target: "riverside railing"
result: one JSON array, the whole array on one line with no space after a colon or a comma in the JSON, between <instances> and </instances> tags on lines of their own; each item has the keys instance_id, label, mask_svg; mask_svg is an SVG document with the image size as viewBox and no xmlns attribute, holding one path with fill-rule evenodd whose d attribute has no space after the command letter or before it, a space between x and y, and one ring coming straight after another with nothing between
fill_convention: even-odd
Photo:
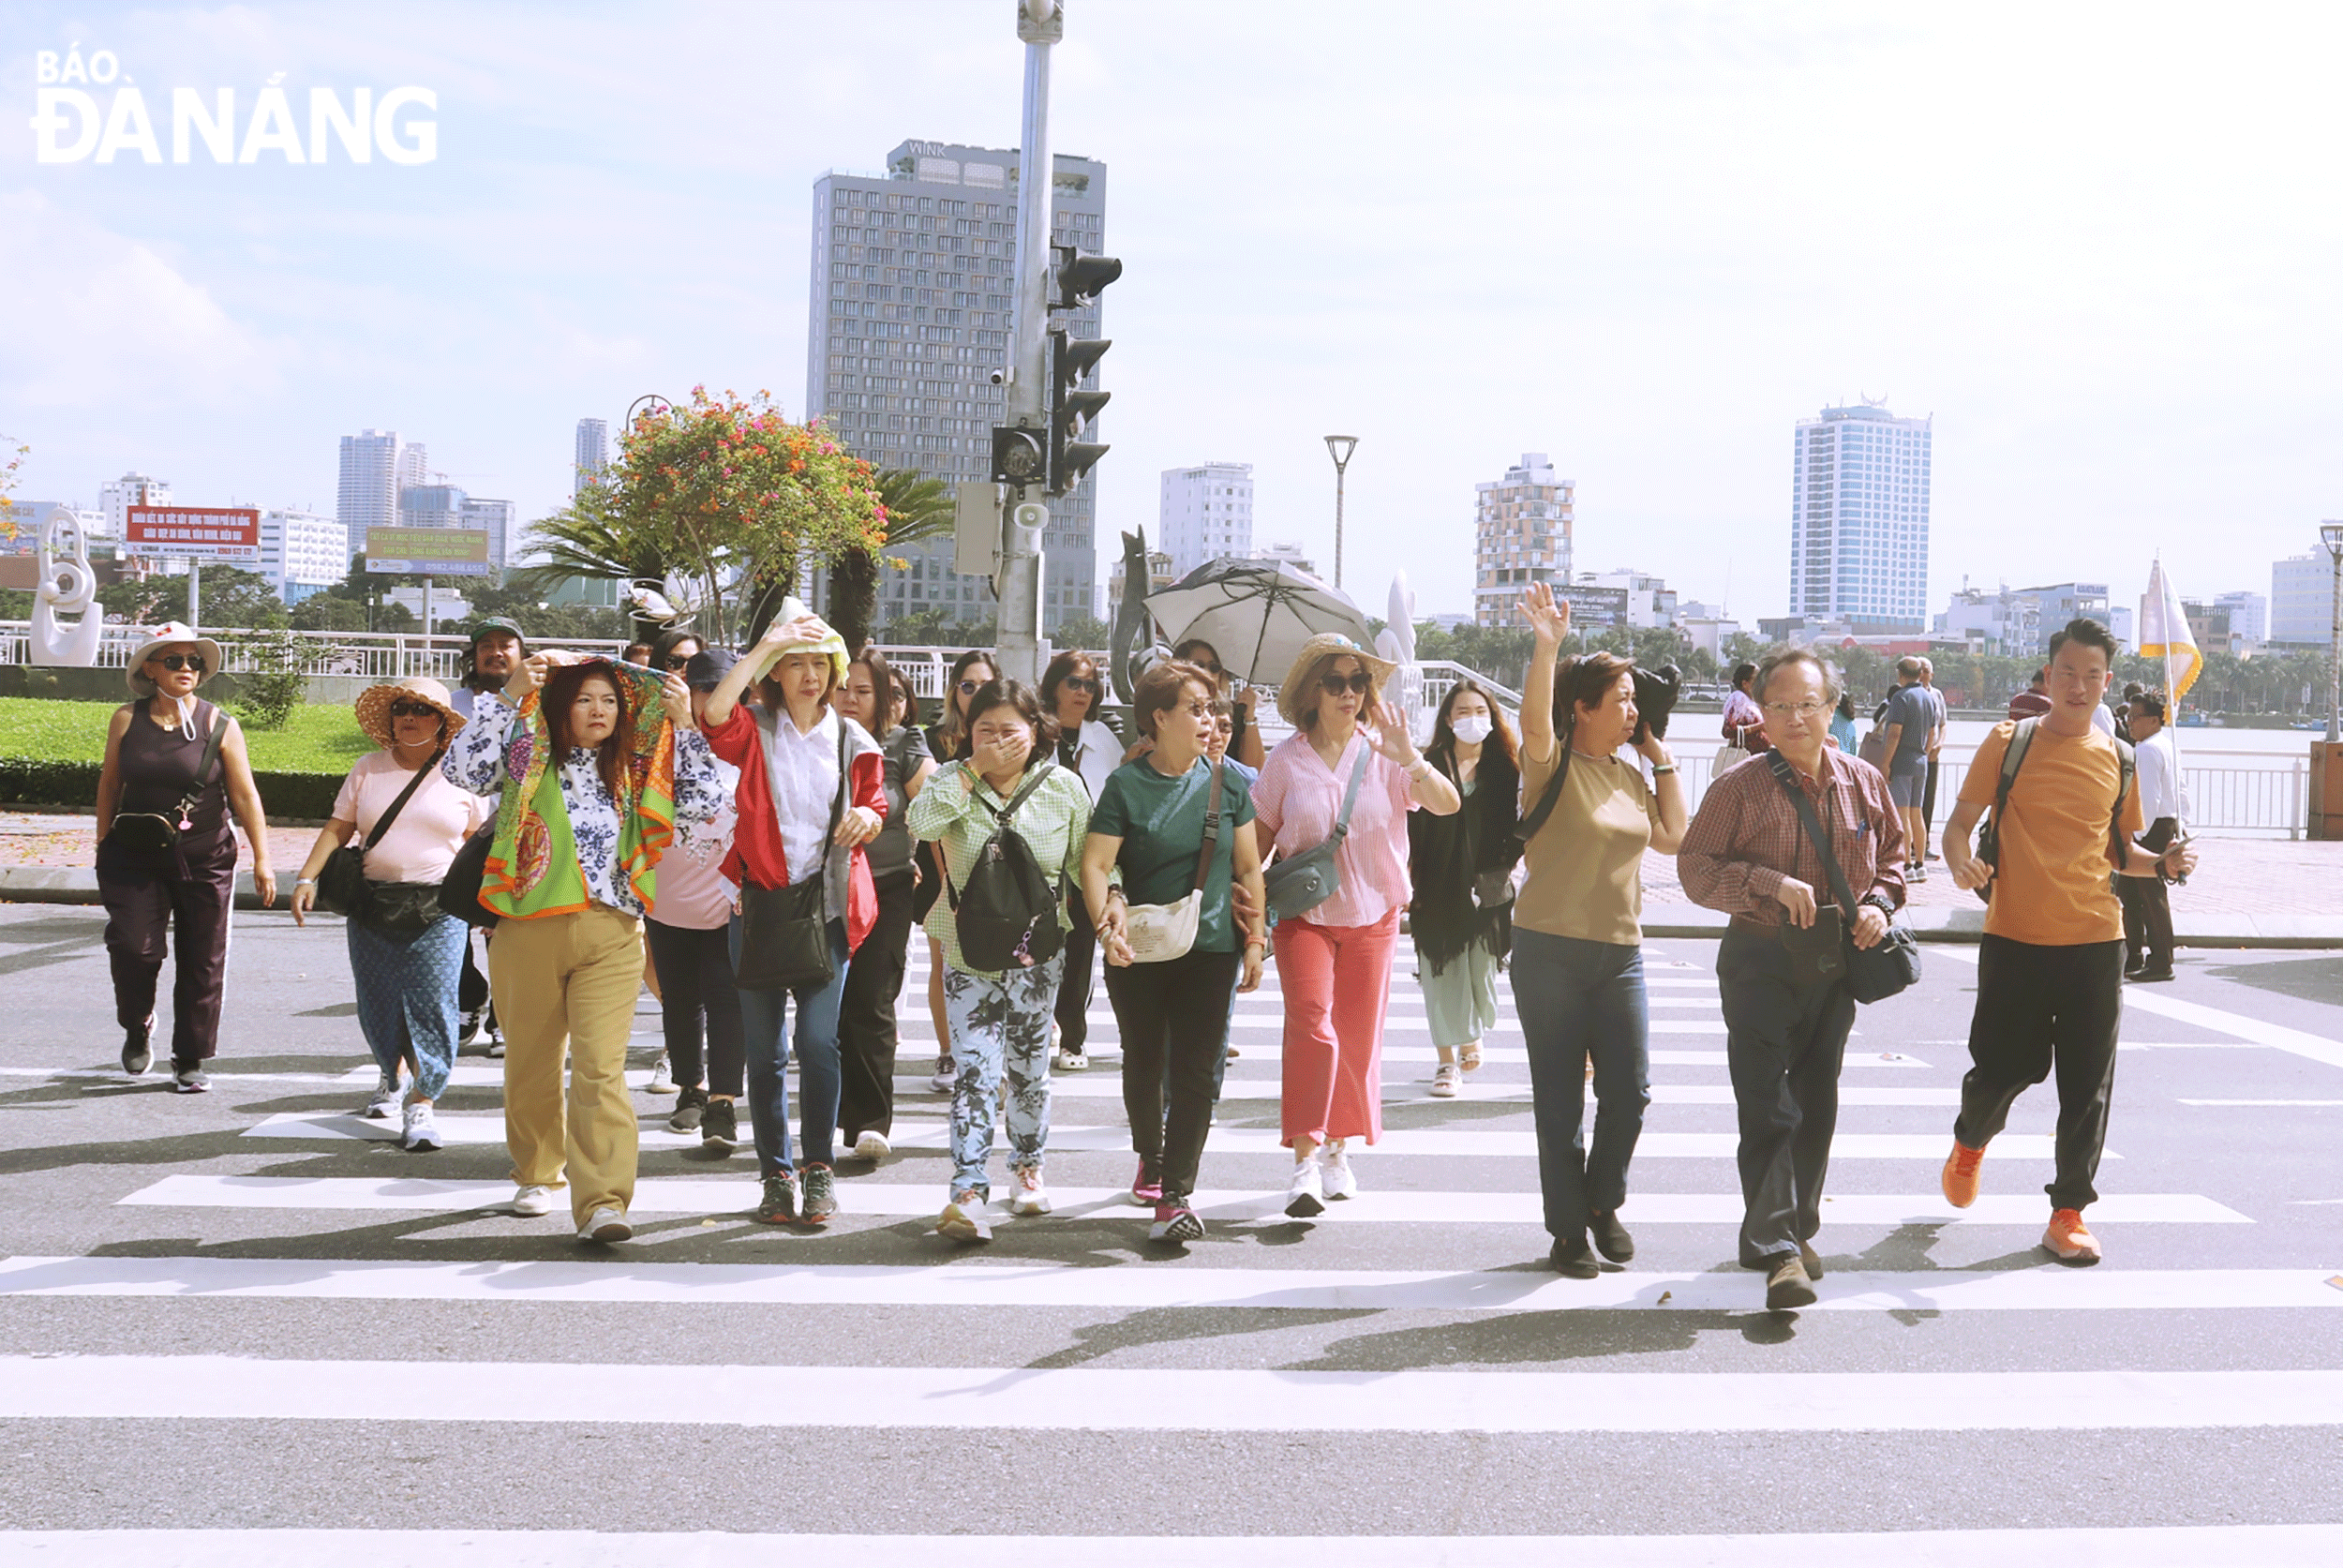
<instances>
[{"instance_id":1,"label":"riverside railing","mask_svg":"<svg viewBox=\"0 0 2343 1568\"><path fill-rule=\"evenodd\" d=\"M424 675L448 682L460 679L469 639L459 634L382 633L293 631L290 635L303 649L298 672L305 675L358 677L393 679ZM150 633L148 628L108 625L103 629L96 660L97 667L122 668ZM202 634L220 642L226 672L254 672L259 666L250 639L268 635L235 629L202 629ZM30 663L29 624L22 621L0 621L0 665ZM553 646L615 654L624 650L623 640L564 637Z\"/></svg>"}]
</instances>

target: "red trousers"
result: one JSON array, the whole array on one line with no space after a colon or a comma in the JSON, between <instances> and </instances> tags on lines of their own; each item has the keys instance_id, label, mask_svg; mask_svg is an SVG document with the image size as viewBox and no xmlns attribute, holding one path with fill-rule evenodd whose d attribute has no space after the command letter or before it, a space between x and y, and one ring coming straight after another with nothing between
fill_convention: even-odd
<instances>
[{"instance_id":1,"label":"red trousers","mask_svg":"<svg viewBox=\"0 0 2343 1568\"><path fill-rule=\"evenodd\" d=\"M1380 1132L1380 1056L1391 970L1401 915L1396 907L1373 925L1337 928L1289 918L1273 928L1273 941L1284 1007L1280 1141L1290 1148L1297 1138L1379 1140Z\"/></svg>"}]
</instances>

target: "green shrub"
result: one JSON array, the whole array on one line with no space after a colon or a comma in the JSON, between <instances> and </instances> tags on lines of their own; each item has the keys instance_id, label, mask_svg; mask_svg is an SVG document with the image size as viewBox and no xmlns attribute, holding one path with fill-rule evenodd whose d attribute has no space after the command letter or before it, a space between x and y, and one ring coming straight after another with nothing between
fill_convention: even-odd
<instances>
[{"instance_id":1,"label":"green shrub","mask_svg":"<svg viewBox=\"0 0 2343 1568\"><path fill-rule=\"evenodd\" d=\"M97 762L43 757L0 756L0 803L94 808L101 768ZM323 820L329 816L345 774L331 774L256 770L254 776L265 813L273 820Z\"/></svg>"},{"instance_id":2,"label":"green shrub","mask_svg":"<svg viewBox=\"0 0 2343 1568\"><path fill-rule=\"evenodd\" d=\"M280 731L302 706L306 683L303 666L309 650L308 641L280 628L244 638L241 645L251 651L256 668L243 680L243 693L233 707L247 729Z\"/></svg>"}]
</instances>

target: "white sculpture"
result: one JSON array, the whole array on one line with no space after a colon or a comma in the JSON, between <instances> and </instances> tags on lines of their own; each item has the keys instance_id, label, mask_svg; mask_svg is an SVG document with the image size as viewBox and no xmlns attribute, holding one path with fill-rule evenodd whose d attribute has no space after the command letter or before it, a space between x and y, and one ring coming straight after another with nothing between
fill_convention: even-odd
<instances>
[{"instance_id":1,"label":"white sculpture","mask_svg":"<svg viewBox=\"0 0 2343 1568\"><path fill-rule=\"evenodd\" d=\"M88 560L86 541L79 522L68 510L53 509L40 526L37 553L39 580L30 623L32 663L42 665L91 666L96 665L104 619L96 606L96 577ZM79 614L78 623L62 623L58 617Z\"/></svg>"},{"instance_id":2,"label":"white sculpture","mask_svg":"<svg viewBox=\"0 0 2343 1568\"><path fill-rule=\"evenodd\" d=\"M1417 664L1413 620L1414 598L1404 570L1395 573L1387 597L1385 628L1377 635L1377 652L1397 665L1389 697L1409 720L1420 741L1428 738L1431 713L1425 703L1423 672Z\"/></svg>"}]
</instances>

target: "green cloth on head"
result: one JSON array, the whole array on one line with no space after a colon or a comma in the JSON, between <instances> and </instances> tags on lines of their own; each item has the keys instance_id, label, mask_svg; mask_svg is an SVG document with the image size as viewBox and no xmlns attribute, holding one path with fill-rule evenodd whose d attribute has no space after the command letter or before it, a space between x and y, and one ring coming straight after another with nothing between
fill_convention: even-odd
<instances>
[{"instance_id":1,"label":"green cloth on head","mask_svg":"<svg viewBox=\"0 0 2343 1568\"><path fill-rule=\"evenodd\" d=\"M843 686L847 678L850 657L842 635L812 614L795 595L786 596L772 620L772 624L783 624L801 619L812 619L821 625L826 635L816 643L790 648L759 664L751 679L752 685L765 678L779 661L788 653L811 650L828 655L832 665L835 686Z\"/></svg>"}]
</instances>

